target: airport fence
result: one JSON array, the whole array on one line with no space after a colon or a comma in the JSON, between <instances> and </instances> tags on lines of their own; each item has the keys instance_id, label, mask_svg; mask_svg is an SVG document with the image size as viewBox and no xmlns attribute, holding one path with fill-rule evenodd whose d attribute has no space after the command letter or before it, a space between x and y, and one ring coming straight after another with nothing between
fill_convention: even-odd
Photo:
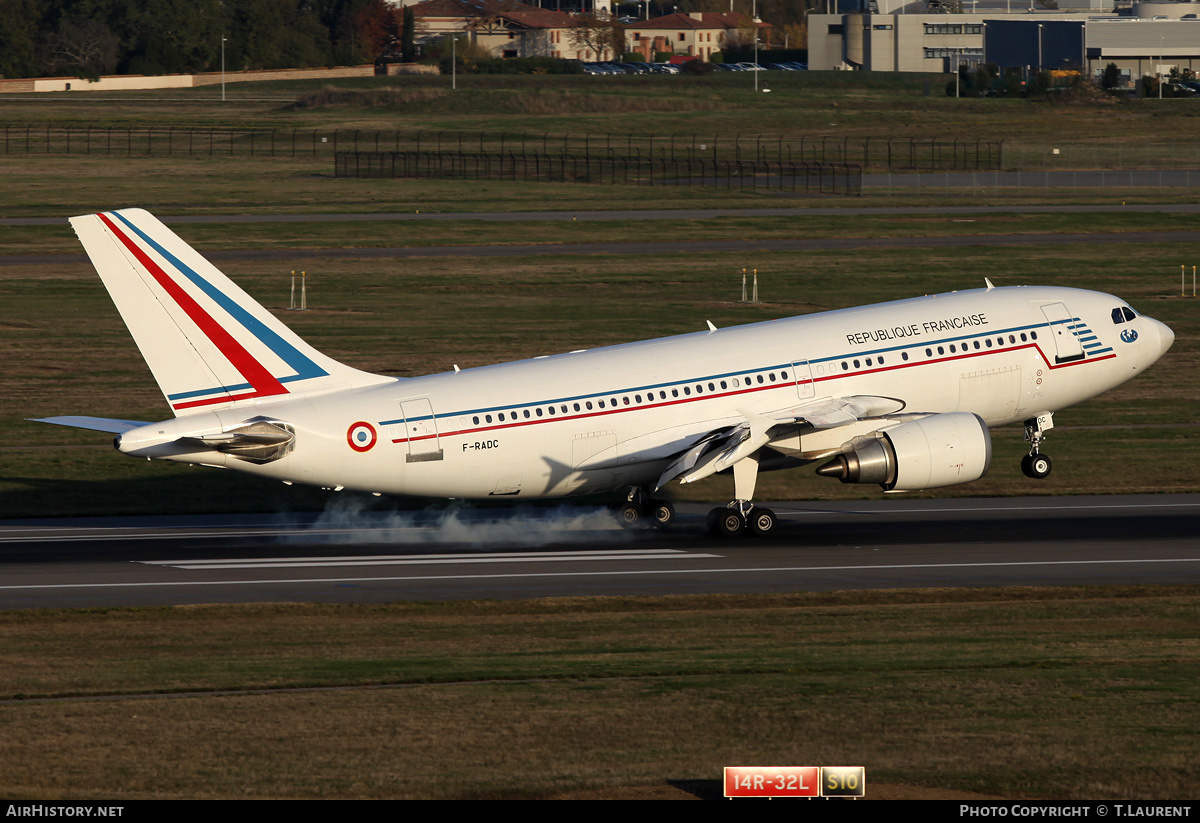
<instances>
[{"instance_id":1,"label":"airport fence","mask_svg":"<svg viewBox=\"0 0 1200 823\"><path fill-rule=\"evenodd\" d=\"M861 195L863 170L856 164L827 164L780 160L693 158L678 158L615 154L607 155L548 154L512 152L504 153L410 151L406 152L346 152L335 155L335 176L357 178L438 178L539 181L658 186L708 186L735 189L774 190L820 194Z\"/></svg>"},{"instance_id":2,"label":"airport fence","mask_svg":"<svg viewBox=\"0 0 1200 823\"><path fill-rule=\"evenodd\" d=\"M5 154L149 156L240 156L300 158L327 158L345 153L416 153L542 156L570 155L588 161L619 156L635 161L653 157L656 162L769 163L824 165L854 165L874 171L989 170L1004 168L1004 141L957 139L758 135L698 135L608 134L471 131L317 129L186 128L166 126L123 127L8 123L0 126L0 146Z\"/></svg>"}]
</instances>

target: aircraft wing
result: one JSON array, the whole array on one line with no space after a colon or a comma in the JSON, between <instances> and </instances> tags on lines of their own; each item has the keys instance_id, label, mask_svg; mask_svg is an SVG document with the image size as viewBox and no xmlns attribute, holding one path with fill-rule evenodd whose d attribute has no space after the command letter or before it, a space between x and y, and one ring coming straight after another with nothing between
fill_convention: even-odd
<instances>
[{"instance_id":1,"label":"aircraft wing","mask_svg":"<svg viewBox=\"0 0 1200 823\"><path fill-rule=\"evenodd\" d=\"M707 433L688 449L677 456L660 477L656 487L660 488L677 479L682 483L694 482L731 467L742 459L755 453L775 437L806 429L827 429L847 425L865 418L886 416L901 411L906 404L894 398L861 395L840 398L824 398L766 414L739 409L745 421Z\"/></svg>"},{"instance_id":2,"label":"aircraft wing","mask_svg":"<svg viewBox=\"0 0 1200 823\"><path fill-rule=\"evenodd\" d=\"M41 422L64 426L111 433L122 433L141 426L148 425L146 421L135 421L84 416L61 416L48 418L30 419L34 422Z\"/></svg>"}]
</instances>

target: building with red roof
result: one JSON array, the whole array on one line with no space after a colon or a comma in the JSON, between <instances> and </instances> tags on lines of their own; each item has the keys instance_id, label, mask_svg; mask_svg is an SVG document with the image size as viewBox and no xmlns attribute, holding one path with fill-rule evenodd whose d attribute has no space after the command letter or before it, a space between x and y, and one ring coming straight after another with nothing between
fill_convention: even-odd
<instances>
[{"instance_id":1,"label":"building with red roof","mask_svg":"<svg viewBox=\"0 0 1200 823\"><path fill-rule=\"evenodd\" d=\"M712 53L722 51L726 46L739 44L744 36L751 43L753 34L743 34L751 25L749 16L736 12L693 12L673 14L629 24L626 28L628 50L642 53L648 61L653 60L656 52L669 52L708 60ZM756 25L760 33L760 42L769 45L771 25L759 21Z\"/></svg>"}]
</instances>

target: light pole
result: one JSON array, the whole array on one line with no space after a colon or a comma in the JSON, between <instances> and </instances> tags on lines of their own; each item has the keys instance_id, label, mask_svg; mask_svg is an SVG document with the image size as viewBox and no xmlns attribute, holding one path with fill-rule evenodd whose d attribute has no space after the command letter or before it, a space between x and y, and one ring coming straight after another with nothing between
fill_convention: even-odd
<instances>
[{"instance_id":1,"label":"light pole","mask_svg":"<svg viewBox=\"0 0 1200 823\"><path fill-rule=\"evenodd\" d=\"M1163 46L1164 36L1160 36L1160 59L1159 64L1156 68L1156 74L1158 89L1158 98L1162 100L1162 74L1161 74L1163 59Z\"/></svg>"},{"instance_id":2,"label":"light pole","mask_svg":"<svg viewBox=\"0 0 1200 823\"><path fill-rule=\"evenodd\" d=\"M759 91L758 66L758 43L759 35L758 20L756 8L756 0L753 0L752 7L752 21L754 36L754 83L756 95Z\"/></svg>"},{"instance_id":3,"label":"light pole","mask_svg":"<svg viewBox=\"0 0 1200 823\"><path fill-rule=\"evenodd\" d=\"M225 43L228 38L222 37L221 40L221 69L222 101L225 101L226 97L225 86Z\"/></svg>"},{"instance_id":4,"label":"light pole","mask_svg":"<svg viewBox=\"0 0 1200 823\"><path fill-rule=\"evenodd\" d=\"M962 52L962 37L959 35L958 42L958 48L955 57L955 72L956 100L960 97L961 58Z\"/></svg>"}]
</instances>

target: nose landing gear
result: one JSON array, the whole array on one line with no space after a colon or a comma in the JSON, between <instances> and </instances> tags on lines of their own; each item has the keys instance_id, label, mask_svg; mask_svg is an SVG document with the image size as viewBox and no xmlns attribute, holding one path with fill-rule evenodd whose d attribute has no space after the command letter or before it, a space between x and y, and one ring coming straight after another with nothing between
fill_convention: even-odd
<instances>
[{"instance_id":1,"label":"nose landing gear","mask_svg":"<svg viewBox=\"0 0 1200 823\"><path fill-rule=\"evenodd\" d=\"M1049 475L1053 466L1049 457L1040 453L1040 447L1047 431L1053 427L1052 413L1044 412L1024 422L1024 439L1031 444L1029 452L1022 460L1021 465L1022 471L1025 476L1034 479L1043 479Z\"/></svg>"}]
</instances>

